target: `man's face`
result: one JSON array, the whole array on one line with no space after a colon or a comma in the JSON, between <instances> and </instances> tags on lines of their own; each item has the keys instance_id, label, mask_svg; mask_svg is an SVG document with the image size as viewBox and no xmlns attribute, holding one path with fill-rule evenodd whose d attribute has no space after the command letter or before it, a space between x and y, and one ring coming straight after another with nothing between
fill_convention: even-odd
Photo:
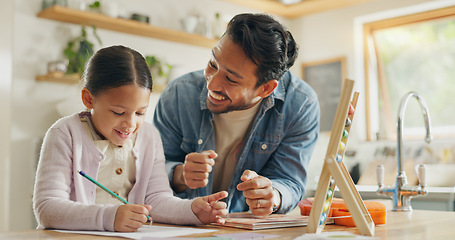
<instances>
[{"instance_id":1,"label":"man's face","mask_svg":"<svg viewBox=\"0 0 455 240\"><path fill-rule=\"evenodd\" d=\"M207 101L207 105L209 110L214 113L224 113L237 110L247 109L255 105L261 98L266 97L262 86L256 88L257 78L255 74L257 67L245 54L240 45L234 43L228 36L223 36L212 51L212 56L204 72L207 83L208 92Z\"/></svg>"}]
</instances>

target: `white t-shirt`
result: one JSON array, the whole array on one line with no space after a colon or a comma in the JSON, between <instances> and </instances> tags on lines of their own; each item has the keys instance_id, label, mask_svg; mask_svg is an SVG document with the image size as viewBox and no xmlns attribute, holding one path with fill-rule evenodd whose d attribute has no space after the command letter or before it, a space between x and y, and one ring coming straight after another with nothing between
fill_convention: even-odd
<instances>
[{"instance_id":1,"label":"white t-shirt","mask_svg":"<svg viewBox=\"0 0 455 240\"><path fill-rule=\"evenodd\" d=\"M217 192L223 190L227 191L231 182L235 167L239 156L238 155L243 146L243 142L245 135L249 129L253 120L257 113L261 105L262 99L253 107L245 110L241 110L220 114L215 114L213 120L214 121L216 148L215 150L218 156L215 160L214 171L213 192Z\"/></svg>"}]
</instances>

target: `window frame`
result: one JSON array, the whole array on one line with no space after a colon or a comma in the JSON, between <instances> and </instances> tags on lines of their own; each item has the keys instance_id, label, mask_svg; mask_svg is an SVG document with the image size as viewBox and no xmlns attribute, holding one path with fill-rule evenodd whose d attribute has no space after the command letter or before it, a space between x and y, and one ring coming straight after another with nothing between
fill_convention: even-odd
<instances>
[{"instance_id":1,"label":"window frame","mask_svg":"<svg viewBox=\"0 0 455 240\"><path fill-rule=\"evenodd\" d=\"M372 54L375 48L373 47L374 43L372 36L373 32L378 30L422 22L432 20L455 17L455 6L447 6L424 11L420 11L404 15L391 17L369 22L366 21L362 23L363 63L363 75L365 91L365 116L366 138L367 141L372 141L376 139L372 137L373 131L378 126L373 126L372 120L376 114L377 117L377 107L373 107L377 102L377 94L373 93L374 86L378 84L378 79L373 79L378 77L377 70L378 67L376 59L376 54Z\"/></svg>"}]
</instances>

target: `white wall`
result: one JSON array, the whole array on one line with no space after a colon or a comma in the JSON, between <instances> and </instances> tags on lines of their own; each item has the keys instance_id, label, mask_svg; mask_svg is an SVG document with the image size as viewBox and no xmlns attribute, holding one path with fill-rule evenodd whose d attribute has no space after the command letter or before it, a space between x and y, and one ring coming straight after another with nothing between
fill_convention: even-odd
<instances>
[{"instance_id":1,"label":"white wall","mask_svg":"<svg viewBox=\"0 0 455 240\"><path fill-rule=\"evenodd\" d=\"M12 77L12 55L13 33L13 25L11 24L13 19L13 1L8 1L3 3L0 9L0 28L2 32L2 36L0 40L0 100L2 112L2 117L0 117L0 126L2 126L0 133L0 160L0 194L0 220L0 232L9 230L9 195L3 193L8 193L10 184L10 156L11 114L11 99Z\"/></svg>"}]
</instances>

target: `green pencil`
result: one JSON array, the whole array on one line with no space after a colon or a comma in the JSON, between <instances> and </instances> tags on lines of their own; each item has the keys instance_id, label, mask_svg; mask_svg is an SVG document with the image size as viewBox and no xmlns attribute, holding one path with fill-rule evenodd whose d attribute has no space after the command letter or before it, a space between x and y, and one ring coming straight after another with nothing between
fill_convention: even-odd
<instances>
[{"instance_id":1,"label":"green pencil","mask_svg":"<svg viewBox=\"0 0 455 240\"><path fill-rule=\"evenodd\" d=\"M89 176L84 172L82 171L78 171L78 173L96 185L105 191L112 196L116 198L125 204L129 204L129 202L122 198L118 195L101 184ZM150 221L152 220L150 218L147 214L147 220Z\"/></svg>"}]
</instances>

